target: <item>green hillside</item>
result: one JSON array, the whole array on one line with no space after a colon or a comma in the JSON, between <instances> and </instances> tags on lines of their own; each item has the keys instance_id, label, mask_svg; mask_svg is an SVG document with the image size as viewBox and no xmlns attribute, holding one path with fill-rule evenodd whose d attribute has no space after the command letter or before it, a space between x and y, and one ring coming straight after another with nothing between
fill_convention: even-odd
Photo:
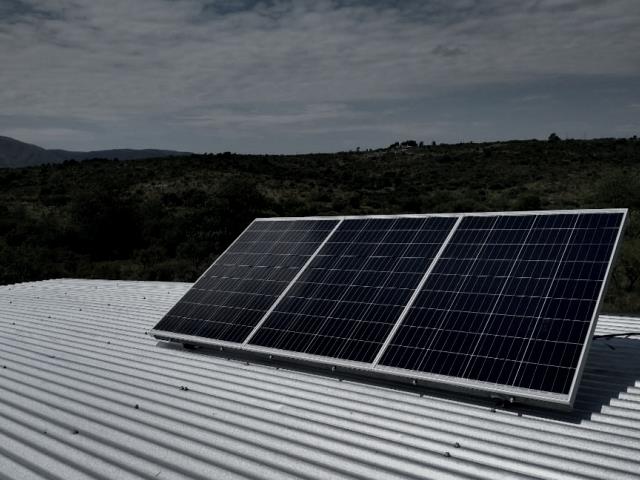
<instances>
[{"instance_id":1,"label":"green hillside","mask_svg":"<svg viewBox=\"0 0 640 480\"><path fill-rule=\"evenodd\" d=\"M358 152L293 156L199 155L178 158L129 161L92 160L18 169L0 169L0 284L59 277L165 280L194 280L254 217L353 214L483 211L624 207L632 209L621 256L616 265L604 310L611 312L640 313L640 142L635 139L605 140L523 141L477 144L471 143Z\"/></svg>"}]
</instances>

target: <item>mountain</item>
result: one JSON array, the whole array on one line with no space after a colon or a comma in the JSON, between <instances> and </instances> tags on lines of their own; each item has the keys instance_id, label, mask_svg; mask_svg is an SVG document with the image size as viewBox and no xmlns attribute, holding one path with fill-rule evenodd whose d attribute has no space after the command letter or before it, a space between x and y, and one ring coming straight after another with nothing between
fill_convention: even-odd
<instances>
[{"instance_id":1,"label":"mountain","mask_svg":"<svg viewBox=\"0 0 640 480\"><path fill-rule=\"evenodd\" d=\"M19 141L9 137L0 136L0 168L24 167L48 163L60 163L66 160L81 160L93 158L128 160L190 155L192 153L167 150L149 149L119 149L88 151L71 151L56 149L48 150L38 146Z\"/></svg>"}]
</instances>

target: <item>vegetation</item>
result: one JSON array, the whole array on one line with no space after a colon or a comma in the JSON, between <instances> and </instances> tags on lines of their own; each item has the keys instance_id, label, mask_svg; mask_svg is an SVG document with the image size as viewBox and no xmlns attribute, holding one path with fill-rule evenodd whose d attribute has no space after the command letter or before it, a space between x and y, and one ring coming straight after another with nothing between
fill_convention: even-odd
<instances>
[{"instance_id":1,"label":"vegetation","mask_svg":"<svg viewBox=\"0 0 640 480\"><path fill-rule=\"evenodd\" d=\"M630 207L631 213L622 252L616 264L604 310L640 313L640 143L635 139L611 139L583 141L561 140L555 136L547 141L519 141L479 144L427 145L413 141L398 143L384 150L296 156L195 155L176 158L130 161L91 160L17 169L0 169L0 284L59 277L69 277L193 281L254 217L422 212L490 211L575 208Z\"/></svg>"}]
</instances>

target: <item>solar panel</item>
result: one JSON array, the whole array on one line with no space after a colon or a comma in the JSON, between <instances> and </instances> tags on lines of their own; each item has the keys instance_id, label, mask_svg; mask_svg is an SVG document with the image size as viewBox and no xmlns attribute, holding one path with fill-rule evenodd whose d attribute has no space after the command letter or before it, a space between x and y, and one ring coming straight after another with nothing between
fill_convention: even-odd
<instances>
[{"instance_id":1,"label":"solar panel","mask_svg":"<svg viewBox=\"0 0 640 480\"><path fill-rule=\"evenodd\" d=\"M249 344L369 363L373 360L448 234L456 221L454 217L432 217L428 218L373 218L344 220L261 326Z\"/></svg>"},{"instance_id":2,"label":"solar panel","mask_svg":"<svg viewBox=\"0 0 640 480\"><path fill-rule=\"evenodd\" d=\"M339 220L287 220L265 221L255 220L196 282L180 301L171 309L154 329L163 331L230 342L242 342L326 238L337 224Z\"/></svg>"},{"instance_id":3,"label":"solar panel","mask_svg":"<svg viewBox=\"0 0 640 480\"><path fill-rule=\"evenodd\" d=\"M303 218L293 219L256 219L151 332L158 338L215 346L249 354L347 370L361 374L560 407L572 405L611 266L626 218L626 209L573 211Z\"/></svg>"},{"instance_id":4,"label":"solar panel","mask_svg":"<svg viewBox=\"0 0 640 480\"><path fill-rule=\"evenodd\" d=\"M570 391L601 292L623 217L622 213L495 216L466 217L459 226L381 357L380 365L494 384L567 395Z\"/></svg>"}]
</instances>

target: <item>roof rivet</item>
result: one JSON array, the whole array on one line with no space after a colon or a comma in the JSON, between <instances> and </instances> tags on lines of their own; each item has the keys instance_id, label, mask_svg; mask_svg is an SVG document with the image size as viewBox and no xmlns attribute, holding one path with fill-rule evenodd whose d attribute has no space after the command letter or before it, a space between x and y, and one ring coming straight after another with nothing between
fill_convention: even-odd
<instances>
[{"instance_id":1,"label":"roof rivet","mask_svg":"<svg viewBox=\"0 0 640 480\"><path fill-rule=\"evenodd\" d=\"M417 380L415 379L413 379L412 382L413 385L417 385Z\"/></svg>"},{"instance_id":2,"label":"roof rivet","mask_svg":"<svg viewBox=\"0 0 640 480\"><path fill-rule=\"evenodd\" d=\"M455 442L454 446L456 447L454 448L460 448L460 444L459 442Z\"/></svg>"},{"instance_id":3,"label":"roof rivet","mask_svg":"<svg viewBox=\"0 0 640 480\"><path fill-rule=\"evenodd\" d=\"M135 404L134 408L137 409L139 409L139 405L137 404Z\"/></svg>"},{"instance_id":4,"label":"roof rivet","mask_svg":"<svg viewBox=\"0 0 640 480\"><path fill-rule=\"evenodd\" d=\"M335 372L336 368L335 366L332 366L331 369L332 372Z\"/></svg>"},{"instance_id":5,"label":"roof rivet","mask_svg":"<svg viewBox=\"0 0 640 480\"><path fill-rule=\"evenodd\" d=\"M495 408L491 408L491 412L494 413L496 412L496 409Z\"/></svg>"},{"instance_id":6,"label":"roof rivet","mask_svg":"<svg viewBox=\"0 0 640 480\"><path fill-rule=\"evenodd\" d=\"M77 430L73 430L73 432L72 432L74 435L79 434L79 431Z\"/></svg>"},{"instance_id":7,"label":"roof rivet","mask_svg":"<svg viewBox=\"0 0 640 480\"><path fill-rule=\"evenodd\" d=\"M268 359L269 357L269 360L271 360L273 359L273 355L269 355Z\"/></svg>"},{"instance_id":8,"label":"roof rivet","mask_svg":"<svg viewBox=\"0 0 640 480\"><path fill-rule=\"evenodd\" d=\"M444 453L444 456L447 457L451 457L450 453L448 451Z\"/></svg>"}]
</instances>

